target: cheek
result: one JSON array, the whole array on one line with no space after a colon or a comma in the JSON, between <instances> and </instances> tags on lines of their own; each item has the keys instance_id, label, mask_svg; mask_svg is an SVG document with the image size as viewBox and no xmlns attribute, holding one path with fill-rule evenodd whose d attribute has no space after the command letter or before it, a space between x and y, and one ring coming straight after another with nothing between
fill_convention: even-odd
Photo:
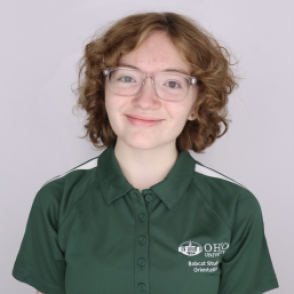
<instances>
[{"instance_id":1,"label":"cheek","mask_svg":"<svg viewBox=\"0 0 294 294\"><path fill-rule=\"evenodd\" d=\"M108 119L110 122L111 124L112 122L113 118L112 120L113 112L114 112L111 105L111 101L110 101L109 97L105 97L105 106L106 112Z\"/></svg>"},{"instance_id":2,"label":"cheek","mask_svg":"<svg viewBox=\"0 0 294 294\"><path fill-rule=\"evenodd\" d=\"M108 116L112 116L115 110L115 108L117 105L116 100L114 96L110 91L106 85L105 94L105 107L108 114Z\"/></svg>"},{"instance_id":3,"label":"cheek","mask_svg":"<svg viewBox=\"0 0 294 294\"><path fill-rule=\"evenodd\" d=\"M113 130L115 131L117 123L118 124L119 124L117 121L117 114L116 116L117 110L115 109L116 103L115 105L114 100L112 96L110 95L105 95L105 107L107 114L108 119Z\"/></svg>"},{"instance_id":4,"label":"cheek","mask_svg":"<svg viewBox=\"0 0 294 294\"><path fill-rule=\"evenodd\" d=\"M126 104L128 104L129 103L127 98L126 97L122 97L116 96L110 92L106 92L105 95L105 106L108 117L111 123L114 123L119 124L121 119L122 119L122 114L126 111L124 111L126 108Z\"/></svg>"},{"instance_id":5,"label":"cheek","mask_svg":"<svg viewBox=\"0 0 294 294\"><path fill-rule=\"evenodd\" d=\"M115 103L114 95L111 93L109 88L108 83L106 83L105 88L105 107L109 117L110 116L113 114L113 113L115 109L116 104Z\"/></svg>"},{"instance_id":6,"label":"cheek","mask_svg":"<svg viewBox=\"0 0 294 294\"><path fill-rule=\"evenodd\" d=\"M180 103L175 103L171 104L166 107L168 111L170 116L175 123L177 123L177 124L182 122L184 124L186 120L189 115L189 111L190 109L188 104L183 102L178 102Z\"/></svg>"}]
</instances>

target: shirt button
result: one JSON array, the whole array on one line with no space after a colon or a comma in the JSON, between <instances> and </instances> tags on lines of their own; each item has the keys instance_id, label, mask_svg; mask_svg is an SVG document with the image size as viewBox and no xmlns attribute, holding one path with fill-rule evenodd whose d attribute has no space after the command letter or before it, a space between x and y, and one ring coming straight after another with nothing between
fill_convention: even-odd
<instances>
[{"instance_id":1,"label":"shirt button","mask_svg":"<svg viewBox=\"0 0 294 294\"><path fill-rule=\"evenodd\" d=\"M145 200L148 202L149 202L153 199L152 198L151 194L148 194L145 196Z\"/></svg>"},{"instance_id":2,"label":"shirt button","mask_svg":"<svg viewBox=\"0 0 294 294\"><path fill-rule=\"evenodd\" d=\"M140 292L144 292L146 287L145 286L143 283L139 283L141 284L138 284L138 288Z\"/></svg>"},{"instance_id":3,"label":"shirt button","mask_svg":"<svg viewBox=\"0 0 294 294\"><path fill-rule=\"evenodd\" d=\"M139 240L140 244L144 244L146 239L145 238L142 234L139 238Z\"/></svg>"},{"instance_id":4,"label":"shirt button","mask_svg":"<svg viewBox=\"0 0 294 294\"><path fill-rule=\"evenodd\" d=\"M142 267L145 265L145 260L142 258L141 257L138 261L138 265Z\"/></svg>"},{"instance_id":5,"label":"shirt button","mask_svg":"<svg viewBox=\"0 0 294 294\"><path fill-rule=\"evenodd\" d=\"M141 213L139 216L139 219L142 223L145 219L145 217L146 217L144 213Z\"/></svg>"}]
</instances>

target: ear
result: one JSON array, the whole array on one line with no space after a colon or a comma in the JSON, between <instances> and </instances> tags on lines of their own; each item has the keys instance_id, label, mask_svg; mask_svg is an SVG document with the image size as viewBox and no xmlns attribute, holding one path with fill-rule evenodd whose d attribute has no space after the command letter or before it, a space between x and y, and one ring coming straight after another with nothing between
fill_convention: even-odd
<instances>
[{"instance_id":1,"label":"ear","mask_svg":"<svg viewBox=\"0 0 294 294\"><path fill-rule=\"evenodd\" d=\"M189 115L188 120L192 121L196 119L195 111L191 111L193 112Z\"/></svg>"}]
</instances>

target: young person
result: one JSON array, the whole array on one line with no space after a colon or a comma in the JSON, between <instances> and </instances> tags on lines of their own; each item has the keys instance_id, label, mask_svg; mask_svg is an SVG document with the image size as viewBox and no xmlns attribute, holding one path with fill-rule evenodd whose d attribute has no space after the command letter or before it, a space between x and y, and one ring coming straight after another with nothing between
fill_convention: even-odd
<instances>
[{"instance_id":1,"label":"young person","mask_svg":"<svg viewBox=\"0 0 294 294\"><path fill-rule=\"evenodd\" d=\"M186 294L260 294L279 286L272 264L264 232L261 208L255 196L244 186L195 160L188 151L202 152L226 132L228 127L227 108L228 96L238 84L230 63L230 54L207 32L190 18L174 13L157 13L153 12L127 16L113 24L106 32L86 45L80 69L78 93L78 106L87 112L88 118L85 126L89 139L99 149L105 148L100 155L83 163L64 174L51 179L41 187L34 199L23 240L13 270L13 277L30 285L45 294L117 293Z\"/></svg>"}]
</instances>

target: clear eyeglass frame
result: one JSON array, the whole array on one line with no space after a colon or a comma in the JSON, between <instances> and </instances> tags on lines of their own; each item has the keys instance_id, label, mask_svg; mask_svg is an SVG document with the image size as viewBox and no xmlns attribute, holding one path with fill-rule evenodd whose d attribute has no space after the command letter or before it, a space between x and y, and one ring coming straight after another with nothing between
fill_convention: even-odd
<instances>
[{"instance_id":1,"label":"clear eyeglass frame","mask_svg":"<svg viewBox=\"0 0 294 294\"><path fill-rule=\"evenodd\" d=\"M107 78L109 86L111 93L116 94L122 96L131 96L139 94L142 89L144 85L146 77L147 78L151 78L153 89L157 97L163 100L172 101L180 101L184 100L187 96L190 90L190 87L197 84L197 78L192 76L187 75L176 71L173 72L172 73L182 77L186 78L189 82L189 86L187 92L183 98L179 100L169 99L161 97L160 96L157 91L156 86L155 79L158 74L165 73L171 73L171 72L160 72L154 73L153 77L148 73L142 72L141 70L125 67L110 67L108 68L103 69L103 75ZM119 69L126 69L126 70L139 72L142 74L143 80L142 78L142 83L140 87L136 93L132 94L120 94L113 92L110 81L109 76L111 72Z\"/></svg>"}]
</instances>

